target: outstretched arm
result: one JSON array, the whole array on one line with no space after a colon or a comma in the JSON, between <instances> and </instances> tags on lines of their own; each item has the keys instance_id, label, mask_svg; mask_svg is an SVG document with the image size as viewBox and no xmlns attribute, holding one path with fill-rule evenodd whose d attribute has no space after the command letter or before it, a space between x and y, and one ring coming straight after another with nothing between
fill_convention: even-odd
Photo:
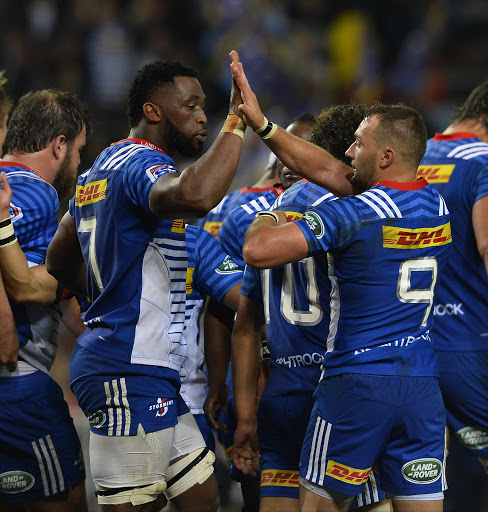
<instances>
[{"instance_id":1,"label":"outstretched arm","mask_svg":"<svg viewBox=\"0 0 488 512\"><path fill-rule=\"evenodd\" d=\"M339 197L350 195L354 193L353 187L349 181L353 174L353 170L333 157L326 151L311 143L292 135L279 127L271 137L262 139L285 165L307 179L327 189ZM232 59L231 70L234 78L240 90L243 103L239 107L239 112L246 124L256 132L265 126L265 118L262 112L257 99L249 84L237 52L232 51L230 55Z\"/></svg>"},{"instance_id":2,"label":"outstretched arm","mask_svg":"<svg viewBox=\"0 0 488 512\"><path fill-rule=\"evenodd\" d=\"M10 298L17 302L34 302L46 304L51 304L55 302L57 297L58 281L48 274L44 265L40 265L30 268L24 253L21 248L16 238L12 243L1 246L0 251L0 265L2 272L4 281L5 289ZM0 190L0 221L7 224L4 229L9 229L13 232L13 227L10 221L9 207L12 195L12 191L5 172L0 173L0 180L2 187Z\"/></svg>"},{"instance_id":3,"label":"outstretched arm","mask_svg":"<svg viewBox=\"0 0 488 512\"><path fill-rule=\"evenodd\" d=\"M11 372L15 371L17 364L19 342L15 323L8 299L3 284L0 273L0 332L2 333L0 337L0 366L3 365Z\"/></svg>"},{"instance_id":4,"label":"outstretched arm","mask_svg":"<svg viewBox=\"0 0 488 512\"><path fill-rule=\"evenodd\" d=\"M233 460L235 466L245 474L255 475L259 467L259 444L257 434L257 422L258 382L260 359L261 329L264 324L262 305L243 295L240 300L238 311L232 335L232 378L235 404L238 424L234 435Z\"/></svg>"},{"instance_id":5,"label":"outstretched arm","mask_svg":"<svg viewBox=\"0 0 488 512\"><path fill-rule=\"evenodd\" d=\"M203 217L221 201L230 186L235 174L238 164L244 136L245 125L238 116L238 107L242 102L239 89L233 77L229 109L229 115L220 133L206 153L179 174L172 173L164 176L157 181L150 194L150 209L156 216L173 218L180 216L184 218Z\"/></svg>"}]
</instances>

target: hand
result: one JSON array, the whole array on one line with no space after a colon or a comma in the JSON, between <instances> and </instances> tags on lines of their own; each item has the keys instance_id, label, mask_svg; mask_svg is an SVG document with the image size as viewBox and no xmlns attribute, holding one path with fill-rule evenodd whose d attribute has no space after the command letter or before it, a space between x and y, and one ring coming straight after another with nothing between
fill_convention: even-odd
<instances>
[{"instance_id":1,"label":"hand","mask_svg":"<svg viewBox=\"0 0 488 512\"><path fill-rule=\"evenodd\" d=\"M234 49L229 54L232 61L230 66L233 78L233 84L235 83L237 87L240 91L241 103L238 107L239 116L243 118L244 122L255 131L262 127L264 123L264 116L261 110L255 94L250 87L246 76L244 72L242 64L239 60L239 55Z\"/></svg>"},{"instance_id":2,"label":"hand","mask_svg":"<svg viewBox=\"0 0 488 512\"><path fill-rule=\"evenodd\" d=\"M13 372L15 371L17 367L19 344L18 336L16 330L11 332L3 332L1 341L0 346L0 366L4 365L8 371Z\"/></svg>"},{"instance_id":3,"label":"hand","mask_svg":"<svg viewBox=\"0 0 488 512\"><path fill-rule=\"evenodd\" d=\"M239 117L243 117L239 113L238 108L242 103L242 99L239 87L238 86L234 77L232 77L232 84L230 100L229 109L229 113L239 115ZM238 56L237 52L233 51L229 54L230 56L233 63L236 57L238 61Z\"/></svg>"},{"instance_id":4,"label":"hand","mask_svg":"<svg viewBox=\"0 0 488 512\"><path fill-rule=\"evenodd\" d=\"M232 452L233 462L235 467L247 475L256 476L256 473L259 469L259 442L257 436L257 426L239 423L234 434L234 440Z\"/></svg>"},{"instance_id":5,"label":"hand","mask_svg":"<svg viewBox=\"0 0 488 512\"><path fill-rule=\"evenodd\" d=\"M229 393L227 385L224 385L221 389L216 392L210 390L206 398L203 406L206 422L212 429L226 433L228 428L225 424L219 423L215 420L216 415L219 410L226 411L226 406Z\"/></svg>"},{"instance_id":6,"label":"hand","mask_svg":"<svg viewBox=\"0 0 488 512\"><path fill-rule=\"evenodd\" d=\"M2 188L0 190L0 220L6 219L10 217L10 213L9 209L12 196L12 191L10 186L5 172L3 171L0 175L0 183Z\"/></svg>"}]
</instances>

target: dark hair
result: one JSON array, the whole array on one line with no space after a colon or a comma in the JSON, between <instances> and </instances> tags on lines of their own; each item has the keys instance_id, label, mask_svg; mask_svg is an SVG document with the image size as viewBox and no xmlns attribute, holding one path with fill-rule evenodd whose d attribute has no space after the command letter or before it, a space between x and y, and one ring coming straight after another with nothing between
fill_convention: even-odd
<instances>
[{"instance_id":1,"label":"dark hair","mask_svg":"<svg viewBox=\"0 0 488 512\"><path fill-rule=\"evenodd\" d=\"M354 134L362 120L364 119L367 107L364 105L357 105L350 104L346 105L336 105L325 109L319 114L311 135L311 142L324 149L337 159L349 166L351 161L345 154L347 150L355 140Z\"/></svg>"},{"instance_id":2,"label":"dark hair","mask_svg":"<svg viewBox=\"0 0 488 512\"><path fill-rule=\"evenodd\" d=\"M464 103L456 110L451 119L451 123L457 123L469 120L473 120L482 123L486 130L488 130L488 80L487 80L475 88L470 94Z\"/></svg>"},{"instance_id":3,"label":"dark hair","mask_svg":"<svg viewBox=\"0 0 488 512\"><path fill-rule=\"evenodd\" d=\"M316 122L316 116L308 112L304 112L299 115L292 120L289 124L302 123L304 123L314 125Z\"/></svg>"},{"instance_id":4,"label":"dark hair","mask_svg":"<svg viewBox=\"0 0 488 512\"><path fill-rule=\"evenodd\" d=\"M425 124L421 115L417 110L402 104L390 105L378 104L368 108L364 118L378 117L380 121L375 131L377 137L381 144L391 144L400 155L413 166L417 167L424 155L426 149L427 139L427 133Z\"/></svg>"},{"instance_id":5,"label":"dark hair","mask_svg":"<svg viewBox=\"0 0 488 512\"><path fill-rule=\"evenodd\" d=\"M155 61L144 66L136 75L131 85L129 93L127 111L130 129L136 127L142 119L143 113L143 106L149 99L154 90L167 85L175 85L174 78L178 76L192 77L197 78L198 72L193 68L183 64L179 61L175 59L167 59L162 61Z\"/></svg>"},{"instance_id":6,"label":"dark hair","mask_svg":"<svg viewBox=\"0 0 488 512\"><path fill-rule=\"evenodd\" d=\"M91 128L86 108L72 95L65 91L51 89L47 90L32 91L21 97L11 116L4 145L4 154L19 153L23 154L41 151L52 141L61 134L65 136L67 145L71 145L85 126L88 134Z\"/></svg>"},{"instance_id":7,"label":"dark hair","mask_svg":"<svg viewBox=\"0 0 488 512\"><path fill-rule=\"evenodd\" d=\"M0 121L2 121L4 117L8 115L12 107L12 102L8 96L5 90L4 85L8 80L4 77L4 71L0 71Z\"/></svg>"}]
</instances>

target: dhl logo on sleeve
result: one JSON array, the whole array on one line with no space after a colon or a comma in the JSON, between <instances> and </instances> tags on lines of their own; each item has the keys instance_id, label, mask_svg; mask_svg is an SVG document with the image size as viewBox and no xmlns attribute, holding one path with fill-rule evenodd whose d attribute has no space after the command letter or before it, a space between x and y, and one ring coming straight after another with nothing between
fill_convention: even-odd
<instances>
[{"instance_id":1,"label":"dhl logo on sleeve","mask_svg":"<svg viewBox=\"0 0 488 512\"><path fill-rule=\"evenodd\" d=\"M302 213L287 211L283 212L285 213L288 222L292 222L300 219L303 215Z\"/></svg>"},{"instance_id":2,"label":"dhl logo on sleeve","mask_svg":"<svg viewBox=\"0 0 488 512\"><path fill-rule=\"evenodd\" d=\"M107 179L102 179L104 180L95 181L88 183L83 186L78 185L76 186L75 205L80 207L85 205L94 203L99 201L105 199L106 193L107 183Z\"/></svg>"},{"instance_id":3,"label":"dhl logo on sleeve","mask_svg":"<svg viewBox=\"0 0 488 512\"><path fill-rule=\"evenodd\" d=\"M193 291L193 286L192 288L193 280L193 274L195 269L190 267L187 268L186 283L186 294L191 294Z\"/></svg>"},{"instance_id":4,"label":"dhl logo on sleeve","mask_svg":"<svg viewBox=\"0 0 488 512\"><path fill-rule=\"evenodd\" d=\"M185 221L182 219L177 219L173 221L171 232L181 233L185 233Z\"/></svg>"},{"instance_id":5,"label":"dhl logo on sleeve","mask_svg":"<svg viewBox=\"0 0 488 512\"><path fill-rule=\"evenodd\" d=\"M204 230L208 232L214 236L215 237L217 237L217 234L222 224L222 222L206 222L204 225Z\"/></svg>"},{"instance_id":6,"label":"dhl logo on sleeve","mask_svg":"<svg viewBox=\"0 0 488 512\"><path fill-rule=\"evenodd\" d=\"M423 165L418 167L417 176L419 178L423 178L430 183L445 183L449 182L450 177L454 169L455 165L453 164L446 164L444 165L433 165L435 166Z\"/></svg>"},{"instance_id":7,"label":"dhl logo on sleeve","mask_svg":"<svg viewBox=\"0 0 488 512\"><path fill-rule=\"evenodd\" d=\"M359 485L367 481L371 470L371 468L363 469L356 469L339 463L332 460L329 460L327 464L326 473L329 476L338 480L355 485Z\"/></svg>"},{"instance_id":8,"label":"dhl logo on sleeve","mask_svg":"<svg viewBox=\"0 0 488 512\"><path fill-rule=\"evenodd\" d=\"M299 476L298 471L277 470L271 469L269 470L262 470L261 477L261 486L277 486L294 487L298 487L299 483Z\"/></svg>"},{"instance_id":9,"label":"dhl logo on sleeve","mask_svg":"<svg viewBox=\"0 0 488 512\"><path fill-rule=\"evenodd\" d=\"M439 246L451 243L452 239L450 223L433 228L428 228L408 229L389 226L383 226L383 247L397 249L412 249L425 248L435 246Z\"/></svg>"}]
</instances>

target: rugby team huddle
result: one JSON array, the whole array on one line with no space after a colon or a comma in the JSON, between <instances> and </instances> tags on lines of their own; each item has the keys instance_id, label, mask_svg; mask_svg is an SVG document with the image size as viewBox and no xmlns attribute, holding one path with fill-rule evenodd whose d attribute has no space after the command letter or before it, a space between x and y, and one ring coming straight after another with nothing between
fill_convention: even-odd
<instances>
[{"instance_id":1,"label":"rugby team huddle","mask_svg":"<svg viewBox=\"0 0 488 512\"><path fill-rule=\"evenodd\" d=\"M92 129L86 109L72 94L54 89L30 92L21 98L6 123L10 106L4 97L3 129L6 133L0 169L0 318L0 509L7 511L88 511L83 453L60 387L48 374L56 356L59 321L70 316L79 334L70 362L71 387L90 424L89 460L100 511L215 511L219 506L219 489L214 470L215 433L226 449L233 478L241 483L245 511L442 511L446 480L445 467L449 438L454 436L465 446L468 463L488 467L487 316L488 264L488 81L476 87L442 133L429 138L420 112L406 105L338 105L294 118L286 130L264 117L236 52L232 50L229 113L221 131L207 151L184 170L175 168L174 155L198 157L207 138L205 96L194 69L172 58L144 65L131 83L128 100L129 135L105 149L79 177L80 153ZM256 185L227 194L238 166L246 130L255 132L271 150L268 169ZM58 224L59 199L69 199L69 208Z\"/></svg>"}]
</instances>

